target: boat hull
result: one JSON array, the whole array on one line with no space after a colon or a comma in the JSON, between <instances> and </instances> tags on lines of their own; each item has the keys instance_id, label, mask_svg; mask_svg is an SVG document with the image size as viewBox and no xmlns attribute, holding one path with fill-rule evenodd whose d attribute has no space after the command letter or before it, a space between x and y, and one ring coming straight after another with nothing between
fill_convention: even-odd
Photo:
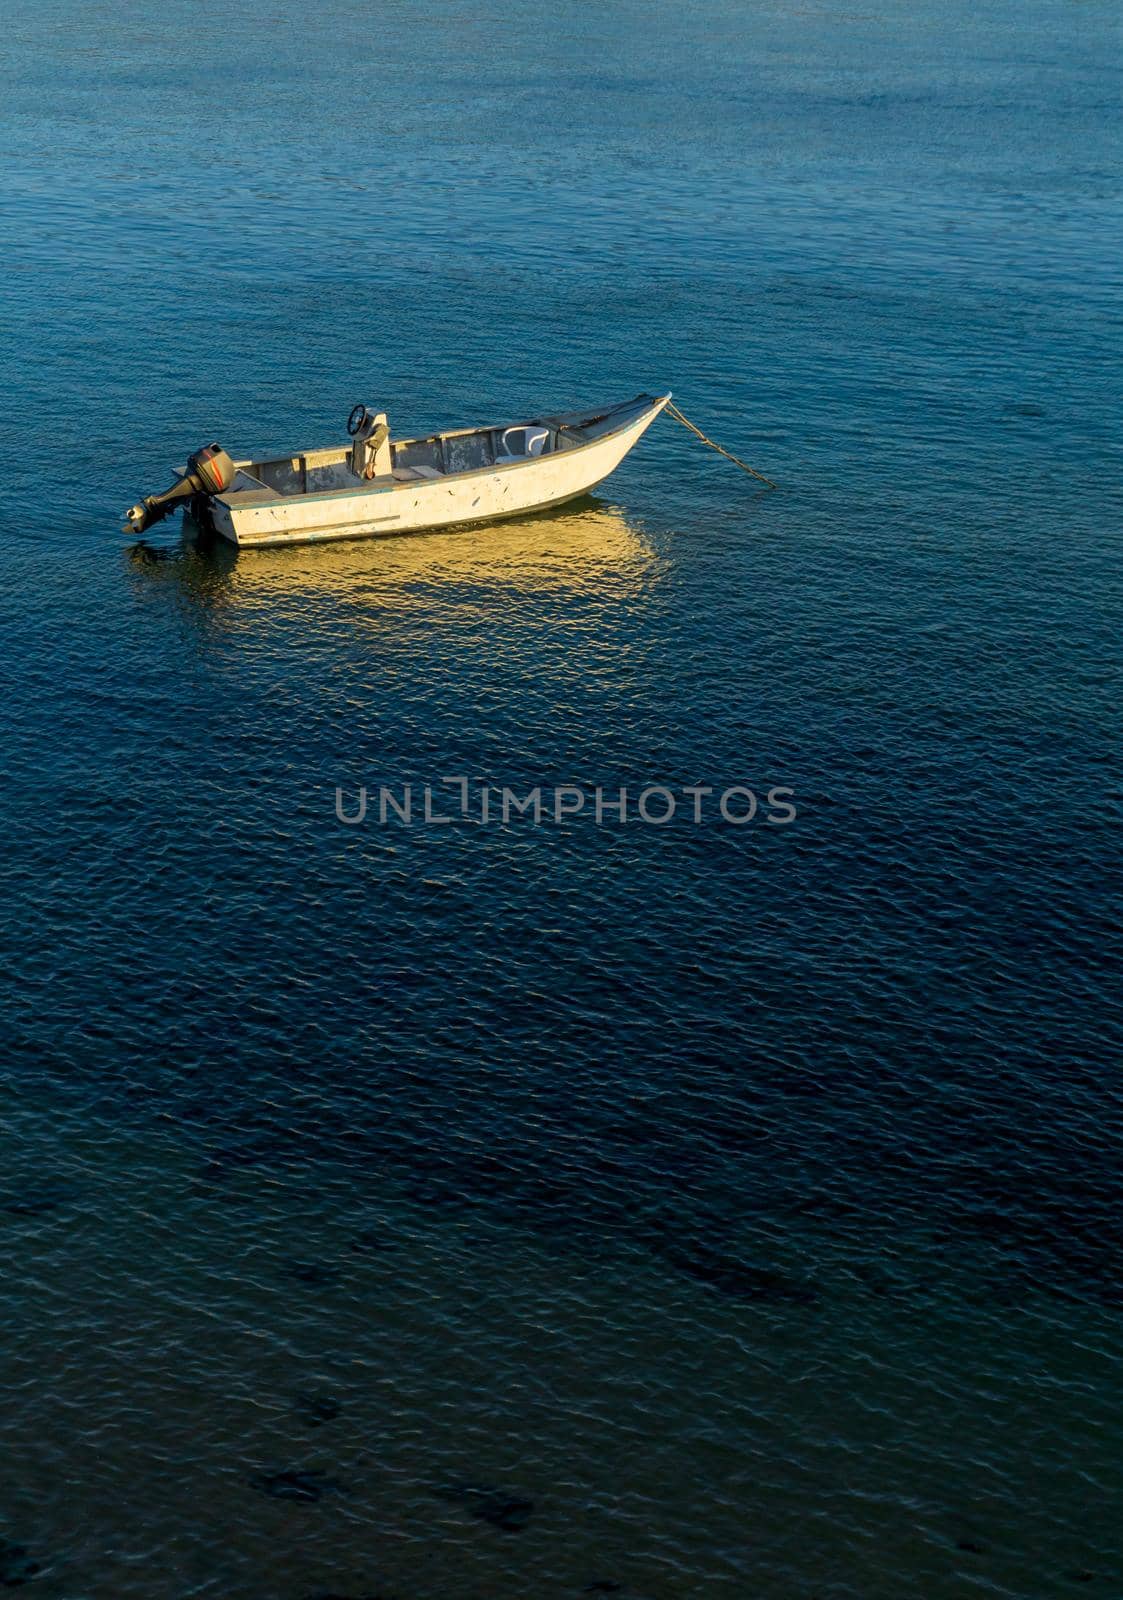
<instances>
[{"instance_id":1,"label":"boat hull","mask_svg":"<svg viewBox=\"0 0 1123 1600\"><path fill-rule=\"evenodd\" d=\"M225 496L210 500L207 517L217 533L237 546L269 546L421 532L527 514L569 501L587 493L611 474L659 415L670 396L659 396L618 429L573 448L471 471L406 482L374 482L368 487L271 498L262 503L230 504Z\"/></svg>"}]
</instances>

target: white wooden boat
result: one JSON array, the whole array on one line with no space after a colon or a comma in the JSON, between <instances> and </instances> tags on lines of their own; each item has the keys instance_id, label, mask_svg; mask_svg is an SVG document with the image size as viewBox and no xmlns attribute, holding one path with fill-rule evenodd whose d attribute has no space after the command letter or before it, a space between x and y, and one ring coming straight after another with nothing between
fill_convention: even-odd
<instances>
[{"instance_id":1,"label":"white wooden boat","mask_svg":"<svg viewBox=\"0 0 1123 1600\"><path fill-rule=\"evenodd\" d=\"M126 531L140 533L178 504L189 503L195 519L238 546L269 546L427 530L518 515L563 503L587 493L613 471L669 402L671 394L643 395L611 407L539 417L527 422L447 431L391 441L385 419L356 406L349 423L353 443L263 459L232 460L216 445L193 456L180 480L166 494L145 499L127 513Z\"/></svg>"}]
</instances>

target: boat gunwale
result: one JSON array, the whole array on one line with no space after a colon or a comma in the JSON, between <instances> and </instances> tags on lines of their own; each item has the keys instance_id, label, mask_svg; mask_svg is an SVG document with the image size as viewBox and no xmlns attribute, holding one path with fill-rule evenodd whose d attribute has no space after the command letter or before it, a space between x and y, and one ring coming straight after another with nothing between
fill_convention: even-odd
<instances>
[{"instance_id":1,"label":"boat gunwale","mask_svg":"<svg viewBox=\"0 0 1123 1600\"><path fill-rule=\"evenodd\" d=\"M570 458L618 436L643 418L646 413L662 410L672 396L669 391L659 396L639 395L604 412L593 411L562 413L555 417L508 424L489 425L444 431L393 441L396 446L400 446L493 431L504 428L541 426L551 422L556 427L574 426L563 421L565 417L573 416L599 420L630 410L645 402L632 418L598 436L561 452L518 458L510 462L419 479L387 482L385 478L372 480L368 483L311 493L284 495L266 488L261 492L234 491L238 498L232 500L228 491L211 497L232 513L275 507L280 503L293 505L346 498L362 498L399 491L412 492L428 487L522 469L552 461L560 454ZM236 461L235 466L244 470L253 465L253 457L245 462ZM269 460L294 459L281 456Z\"/></svg>"}]
</instances>

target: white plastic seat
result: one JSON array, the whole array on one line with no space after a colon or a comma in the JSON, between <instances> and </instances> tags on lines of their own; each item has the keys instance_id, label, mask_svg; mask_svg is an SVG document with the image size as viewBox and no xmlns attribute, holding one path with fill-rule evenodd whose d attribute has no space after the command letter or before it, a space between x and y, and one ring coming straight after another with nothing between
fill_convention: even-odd
<instances>
[{"instance_id":1,"label":"white plastic seat","mask_svg":"<svg viewBox=\"0 0 1123 1600\"><path fill-rule=\"evenodd\" d=\"M497 464L542 455L549 436L548 429L519 425L505 429L502 433L496 457Z\"/></svg>"}]
</instances>

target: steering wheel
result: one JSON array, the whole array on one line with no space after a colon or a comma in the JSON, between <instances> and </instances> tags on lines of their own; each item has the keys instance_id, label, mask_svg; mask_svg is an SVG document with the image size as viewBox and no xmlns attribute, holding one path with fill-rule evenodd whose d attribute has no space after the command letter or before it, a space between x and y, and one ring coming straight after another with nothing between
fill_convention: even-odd
<instances>
[{"instance_id":1,"label":"steering wheel","mask_svg":"<svg viewBox=\"0 0 1123 1600\"><path fill-rule=\"evenodd\" d=\"M360 403L353 408L349 416L347 424L347 433L352 437L356 436L369 418L369 414L365 405Z\"/></svg>"}]
</instances>

